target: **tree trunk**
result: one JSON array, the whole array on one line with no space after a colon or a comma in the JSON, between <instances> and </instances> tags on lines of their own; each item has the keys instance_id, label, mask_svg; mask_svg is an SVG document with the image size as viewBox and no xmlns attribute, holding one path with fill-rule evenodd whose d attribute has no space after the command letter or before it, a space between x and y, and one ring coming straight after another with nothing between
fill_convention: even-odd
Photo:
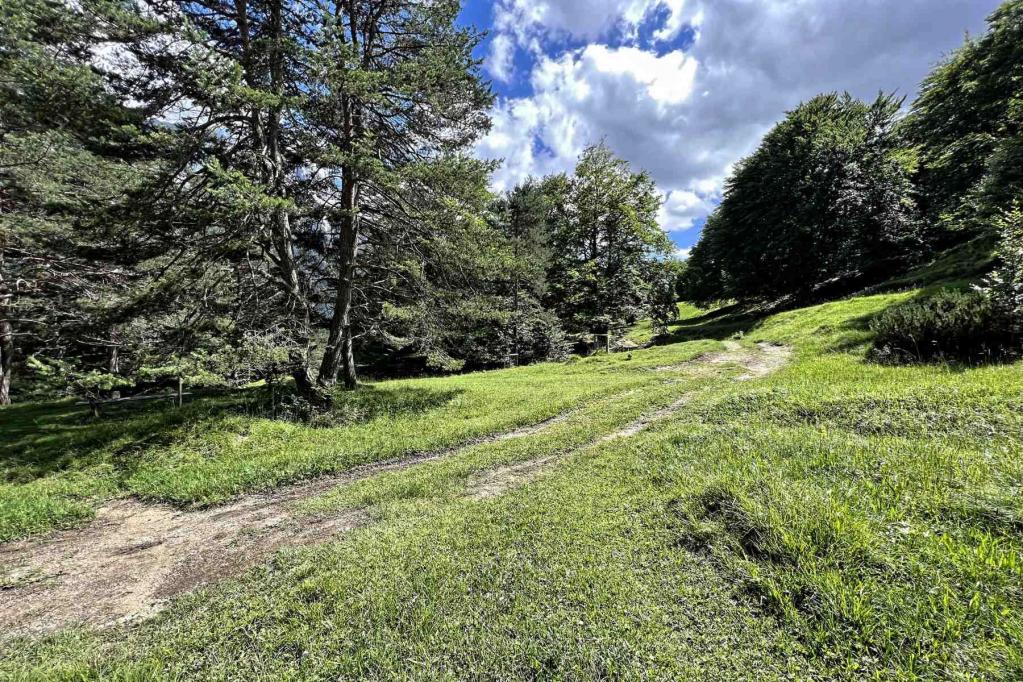
<instances>
[{"instance_id":1,"label":"tree trunk","mask_svg":"<svg viewBox=\"0 0 1023 682\"><path fill-rule=\"evenodd\" d=\"M303 356L300 362L296 357L292 359L293 365L292 376L297 391L300 396L307 400L317 409L328 409L332 403L332 398L329 392L325 391L323 387L312 380L306 362L307 357Z\"/></svg>"},{"instance_id":2,"label":"tree trunk","mask_svg":"<svg viewBox=\"0 0 1023 682\"><path fill-rule=\"evenodd\" d=\"M357 189L354 182L350 179L345 182L343 197L345 209L342 219L338 249L339 261L339 278L327 343L317 382L324 387L335 386L339 376L346 389L353 389L357 386L358 380L354 358L351 313L359 233L359 218L357 210Z\"/></svg>"},{"instance_id":3,"label":"tree trunk","mask_svg":"<svg viewBox=\"0 0 1023 682\"><path fill-rule=\"evenodd\" d=\"M519 334L520 314L519 289L520 285L519 276L519 251L520 235L517 233L518 229L516 224L512 228L516 230L513 243L514 270L513 295L513 321L512 362L512 366L518 366L520 362Z\"/></svg>"},{"instance_id":4,"label":"tree trunk","mask_svg":"<svg viewBox=\"0 0 1023 682\"><path fill-rule=\"evenodd\" d=\"M113 375L119 375L120 371L119 338L119 332L115 329L111 331L111 344L109 348L109 353L108 372ZM111 391L110 398L115 400L121 398L121 391L115 388Z\"/></svg>"},{"instance_id":5,"label":"tree trunk","mask_svg":"<svg viewBox=\"0 0 1023 682\"><path fill-rule=\"evenodd\" d=\"M270 222L271 240L282 283L287 293L291 310L308 318L308 308L301 287L299 275L294 253L294 237L288 211L283 205L274 209ZM286 195L285 182L285 162L282 146L281 120L283 115L282 105L278 102L268 110L265 130L258 115L254 116L253 125L257 140L261 135L265 137L260 150L264 158L264 181L273 196L283 199ZM280 0L270 3L270 20L271 38L270 61L271 89L279 97L283 96L284 84L282 8Z\"/></svg>"},{"instance_id":6,"label":"tree trunk","mask_svg":"<svg viewBox=\"0 0 1023 682\"><path fill-rule=\"evenodd\" d=\"M4 274L5 270L5 255L4 243L0 241L0 405L9 405L11 401L10 393L14 346L13 328L8 316L12 308L13 298L13 287L9 287Z\"/></svg>"},{"instance_id":7,"label":"tree trunk","mask_svg":"<svg viewBox=\"0 0 1023 682\"><path fill-rule=\"evenodd\" d=\"M311 341L309 302L303 289L298 264L295 257L295 240L288 210L283 206L277 206L268 218L269 243L267 250L271 255L270 259L277 272L278 281L286 296L286 306L293 325L291 331L294 347L290 355L291 372L298 394L320 408L329 404L329 397L310 380L308 366ZM269 2L269 30L267 55L253 54L254 46L251 39L247 0L235 0L239 30L243 47L243 62L246 80L250 86L257 88L262 67L259 56L268 57L270 87L276 96L282 97L285 89L282 8L281 0ZM262 181L272 196L286 198L285 176L286 172L284 154L282 148L282 129L283 105L278 102L263 112L252 110L251 121L255 150L263 164Z\"/></svg>"},{"instance_id":8,"label":"tree trunk","mask_svg":"<svg viewBox=\"0 0 1023 682\"><path fill-rule=\"evenodd\" d=\"M356 388L358 383L357 373L354 354L354 339L349 326L348 333L344 334L342 345L342 355L341 378L346 389L350 390Z\"/></svg>"},{"instance_id":9,"label":"tree trunk","mask_svg":"<svg viewBox=\"0 0 1023 682\"><path fill-rule=\"evenodd\" d=\"M11 375L13 364L13 352L14 350L12 326L8 320L0 320L0 405L9 405L11 402L10 394L11 380Z\"/></svg>"},{"instance_id":10,"label":"tree trunk","mask_svg":"<svg viewBox=\"0 0 1023 682\"><path fill-rule=\"evenodd\" d=\"M349 166L342 170L342 204L341 227L338 245L338 283L328 338L317 381L323 387L333 387L337 383L339 376L345 388L351 390L357 388L358 380L354 357L351 312L360 226L359 205L360 184L357 170ZM361 138L363 131L362 111L360 103L355 98L346 96L343 100L344 120L344 152L352 153L356 140ZM348 17L350 46L355 54L360 54L360 32L358 8L355 0L347 0L344 7Z\"/></svg>"}]
</instances>

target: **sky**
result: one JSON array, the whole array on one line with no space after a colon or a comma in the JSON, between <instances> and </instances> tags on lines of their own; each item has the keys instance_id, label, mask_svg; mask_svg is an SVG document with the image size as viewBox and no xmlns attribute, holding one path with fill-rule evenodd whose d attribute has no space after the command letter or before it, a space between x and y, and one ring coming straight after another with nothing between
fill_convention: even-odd
<instances>
[{"instance_id":1,"label":"sky","mask_svg":"<svg viewBox=\"0 0 1023 682\"><path fill-rule=\"evenodd\" d=\"M683 257L697 240L704 220L720 200L723 183L734 163L752 152L769 128L800 103L822 92L847 91L860 98L872 98L882 91L913 99L921 80L942 57L963 43L964 36L982 34L986 18L1000 0L466 0L459 21L489 32L476 53L497 97L491 132L475 147L478 157L504 160L492 181L496 190L508 189L527 177L571 170L584 146L604 140L617 155L651 174L665 199L659 218Z\"/></svg>"}]
</instances>

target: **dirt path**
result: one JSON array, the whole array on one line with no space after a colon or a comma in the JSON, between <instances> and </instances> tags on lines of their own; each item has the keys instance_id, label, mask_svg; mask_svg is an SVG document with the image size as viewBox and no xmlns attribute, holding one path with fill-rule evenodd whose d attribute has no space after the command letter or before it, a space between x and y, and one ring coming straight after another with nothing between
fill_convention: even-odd
<instances>
[{"instance_id":1,"label":"dirt path","mask_svg":"<svg viewBox=\"0 0 1023 682\"><path fill-rule=\"evenodd\" d=\"M85 528L61 531L42 538L0 545L0 638L54 631L77 622L100 627L143 619L161 610L170 599L264 562L279 549L317 543L368 523L368 516L359 510L331 516L309 516L295 511L296 503L359 480L445 457L469 446L530 436L570 417L570 412L533 425L478 440L456 448L363 466L341 474L262 494L249 495L226 505L202 510L186 510L129 499L116 500L99 508L95 519Z\"/></svg>"},{"instance_id":2,"label":"dirt path","mask_svg":"<svg viewBox=\"0 0 1023 682\"><path fill-rule=\"evenodd\" d=\"M509 490L525 484L539 477L555 464L560 459L556 456L550 456L544 458L496 468L481 473L470 479L466 489L466 495L478 500L500 496Z\"/></svg>"},{"instance_id":3,"label":"dirt path","mask_svg":"<svg viewBox=\"0 0 1023 682\"><path fill-rule=\"evenodd\" d=\"M569 412L543 422L474 441L461 447L363 466L336 476L322 478L269 493L249 495L227 505L201 510L186 510L129 499L115 500L98 509L96 518L85 528L57 532L47 537L0 545L0 639L55 631L76 623L99 627L144 619L158 612L173 598L266 561L277 550L322 542L370 522L363 511L311 517L296 510L296 503L359 480L449 456L465 447L534 435L571 417ZM760 343L757 351L732 342L725 342L726 349L669 369L701 372L718 365L739 365L747 371L738 380L765 376L783 366L791 353L787 348ZM479 499L497 496L540 476L561 458L550 457L486 471L469 480L466 493ZM686 396L671 405L644 416L620 430L596 440L592 445L635 435L678 412L692 396Z\"/></svg>"},{"instance_id":4,"label":"dirt path","mask_svg":"<svg viewBox=\"0 0 1023 682\"><path fill-rule=\"evenodd\" d=\"M500 467L483 472L470 479L466 489L466 494L475 499L485 499L502 495L509 490L533 481L555 466L564 456L553 455L543 458ZM634 436L653 425L673 415L689 402L691 394L664 408L642 416L619 430L601 437L576 451L618 439Z\"/></svg>"},{"instance_id":5,"label":"dirt path","mask_svg":"<svg viewBox=\"0 0 1023 682\"><path fill-rule=\"evenodd\" d=\"M756 351L745 347L733 340L723 341L726 350L703 355L681 366L657 368L662 371L672 370L695 371L702 374L713 372L715 366L738 365L746 370L744 374L736 376L735 381L746 381L767 376L783 367L791 358L791 349L785 346L758 342ZM476 499L484 499L499 496L512 489L535 480L554 467L564 456L550 456L544 458L496 468L477 475L470 480L467 487L467 495ZM647 414L618 430L600 438L581 449L615 440L634 436L679 412L695 395L690 393L668 406Z\"/></svg>"},{"instance_id":6,"label":"dirt path","mask_svg":"<svg viewBox=\"0 0 1023 682\"><path fill-rule=\"evenodd\" d=\"M672 371L679 371L700 376L709 376L718 372L721 367L736 366L743 368L745 372L735 377L735 381L747 381L768 376L782 367L790 360L792 351L786 346L761 342L756 344L756 349L744 347L738 341L726 340L722 342L726 350L708 353L683 364L659 367L657 371L667 372Z\"/></svg>"},{"instance_id":7,"label":"dirt path","mask_svg":"<svg viewBox=\"0 0 1023 682\"><path fill-rule=\"evenodd\" d=\"M0 631L7 636L41 633L59 629L74 623L103 626L145 618L161 610L169 599L260 563L281 548L314 543L362 525L367 519L361 511L299 521L283 503L269 496L265 499L249 498L237 504L195 512L185 512L168 507L148 505L132 500L120 500L100 508L93 523L83 530L61 532L42 542L13 544L0 549L0 561L5 564L7 588L0 592Z\"/></svg>"}]
</instances>

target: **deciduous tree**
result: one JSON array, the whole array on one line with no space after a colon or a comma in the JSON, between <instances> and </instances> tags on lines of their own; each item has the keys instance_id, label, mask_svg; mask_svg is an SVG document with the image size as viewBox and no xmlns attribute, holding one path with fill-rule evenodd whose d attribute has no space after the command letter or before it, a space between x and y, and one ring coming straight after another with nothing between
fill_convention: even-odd
<instances>
[{"instance_id":1,"label":"deciduous tree","mask_svg":"<svg viewBox=\"0 0 1023 682\"><path fill-rule=\"evenodd\" d=\"M661 199L651 178L644 172L634 172L625 161L615 156L606 145L601 144L587 148L580 158L573 177L561 184L561 195L554 200L563 209L552 219L551 240L556 245L548 275L548 300L569 331L579 334L604 336L609 346L611 337L647 313L651 283L650 263L668 255L671 249L670 241L656 221Z\"/></svg>"},{"instance_id":2,"label":"deciduous tree","mask_svg":"<svg viewBox=\"0 0 1023 682\"><path fill-rule=\"evenodd\" d=\"M847 95L826 94L800 105L769 133L754 154L740 162L726 184L723 200L711 217L689 259L687 276L690 299L703 302L726 299L761 299L791 295L805 299L821 286L872 280L898 269L918 242L919 224L910 177L915 162L912 152L904 149L895 131L901 101L884 95L868 105Z\"/></svg>"}]
</instances>

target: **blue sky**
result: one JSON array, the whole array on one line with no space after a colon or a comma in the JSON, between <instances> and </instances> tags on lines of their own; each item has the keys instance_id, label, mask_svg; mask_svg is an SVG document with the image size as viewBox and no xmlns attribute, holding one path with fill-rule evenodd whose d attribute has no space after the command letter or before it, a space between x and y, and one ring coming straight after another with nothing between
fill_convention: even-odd
<instances>
[{"instance_id":1,"label":"blue sky","mask_svg":"<svg viewBox=\"0 0 1023 682\"><path fill-rule=\"evenodd\" d=\"M704 220L719 200L722 185L732 165L755 148L761 136L790 109L819 92L846 91L866 99L882 90L912 97L922 78L941 57L962 43L964 35L982 33L986 16L999 4L998 0L466 0L460 20L490 31L478 53L497 96L491 133L476 146L479 157L505 160L494 178L495 189L507 189L528 176L570 170L583 146L602 140L635 167L649 170L666 200L659 219L683 254L697 239Z\"/></svg>"}]
</instances>

